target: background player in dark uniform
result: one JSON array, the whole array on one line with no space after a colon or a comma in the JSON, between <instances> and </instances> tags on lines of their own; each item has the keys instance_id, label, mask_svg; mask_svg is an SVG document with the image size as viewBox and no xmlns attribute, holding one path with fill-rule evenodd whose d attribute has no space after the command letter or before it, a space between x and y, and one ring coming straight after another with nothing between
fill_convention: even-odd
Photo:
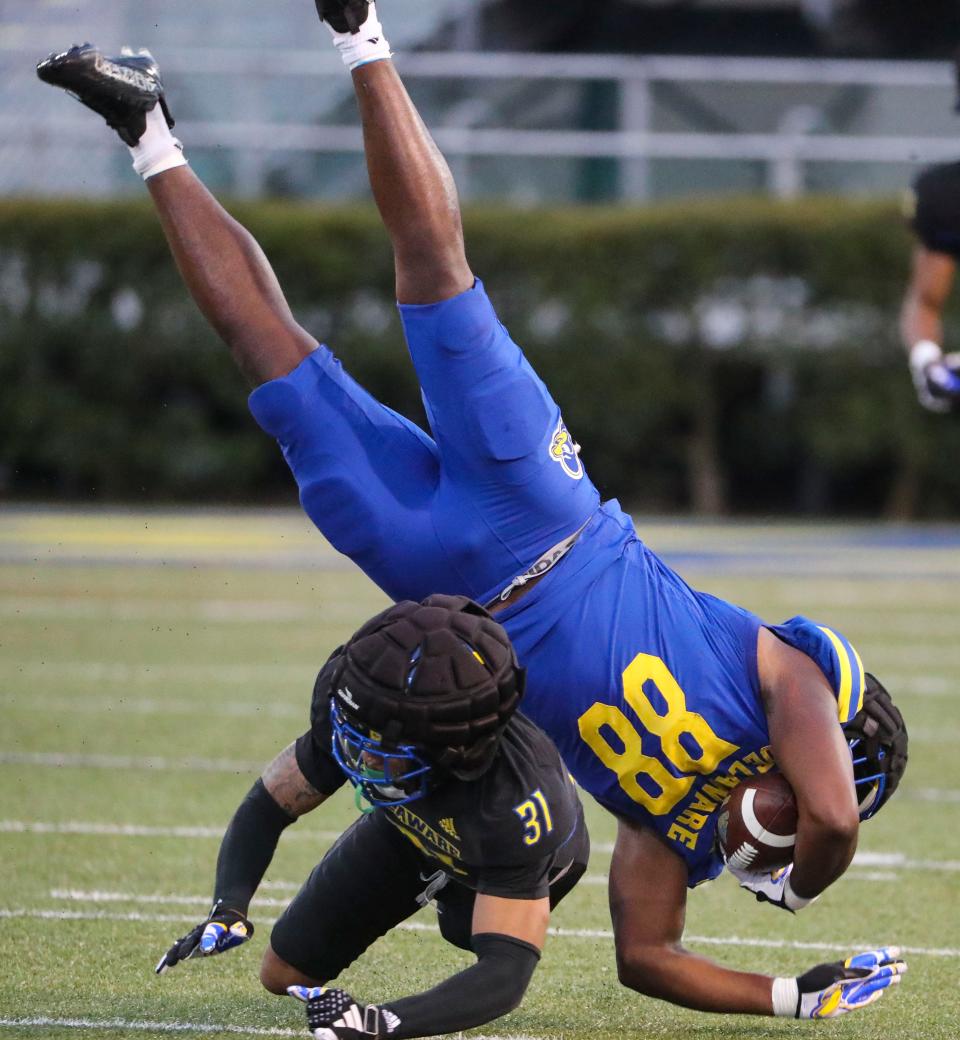
<instances>
[{"instance_id":1,"label":"background player in dark uniform","mask_svg":"<svg viewBox=\"0 0 960 1040\"><path fill-rule=\"evenodd\" d=\"M960 353L943 353L944 334L943 313L953 287L960 250L960 162L935 165L921 172L914 182L910 198L908 217L917 240L912 257L912 270L901 312L901 337L908 354L911 373L920 403L930 411L947 413L960 405ZM960 111L960 57L956 62L958 84L957 111Z\"/></svg>"},{"instance_id":2,"label":"background player in dark uniform","mask_svg":"<svg viewBox=\"0 0 960 1040\"><path fill-rule=\"evenodd\" d=\"M777 908L796 913L843 874L855 851L859 824L890 798L906 764L906 731L892 700L841 634L801 617L771 627L747 610L692 589L639 540L630 518L613 499L602 504L555 402L504 329L466 260L455 185L395 71L375 9L364 0L316 0L353 79L360 110L370 183L393 247L401 318L430 422L432 436L363 392L330 351L296 323L262 251L192 175L158 102L163 90L150 57L105 59L90 48L75 49L40 64L41 78L72 91L113 125L131 147L189 291L256 387L249 404L261 427L276 437L299 485L302 506L335 547L355 561L393 600L418 600L434 592L465 594L495 610L528 673L525 713L551 736L578 782L618 818L618 831L610 869L610 899L620 980L641 992L706 1011L821 1018L854 1009L879 996L905 969L893 949L875 951L854 966L835 965L795 978L731 970L682 947L687 888L718 875L724 867L714 844L719 804L739 780L777 766L798 796L799 825L793 869L776 875L741 875L742 885Z\"/></svg>"},{"instance_id":3,"label":"background player in dark uniform","mask_svg":"<svg viewBox=\"0 0 960 1040\"><path fill-rule=\"evenodd\" d=\"M421 604L402 602L372 619L326 662L314 687L310 729L275 759L238 809L226 833L218 857L213 910L209 918L172 946L157 967L159 973L188 957L222 952L251 937L248 907L284 829L351 779L366 811L332 846L276 923L260 971L266 989L306 999L309 1024L343 1038L364 1034L412 1037L455 1032L499 1018L519 1004L540 957L550 912L586 870L590 844L574 785L550 739L516 710L523 691L523 675L505 631L480 607L462 597L433 596ZM343 990L318 988L340 975L373 941L435 899L441 933L448 942L477 953L478 962L427 992L378 1006L361 1007Z\"/></svg>"}]
</instances>

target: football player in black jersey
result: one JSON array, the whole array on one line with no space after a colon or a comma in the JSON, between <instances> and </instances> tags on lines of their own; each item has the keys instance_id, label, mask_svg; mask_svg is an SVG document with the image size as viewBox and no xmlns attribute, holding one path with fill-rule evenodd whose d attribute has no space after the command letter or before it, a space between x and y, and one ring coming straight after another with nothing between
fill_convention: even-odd
<instances>
[{"instance_id":1,"label":"football player in black jersey","mask_svg":"<svg viewBox=\"0 0 960 1040\"><path fill-rule=\"evenodd\" d=\"M353 1040L363 1035L402 1038L455 1032L494 1020L519 1005L541 954L551 908L570 890L586 869L589 841L575 787L550 739L517 711L525 678L505 630L481 607L466 598L436 595L419 604L402 601L371 620L325 662L314 687L310 729L275 758L241 803L226 832L218 855L212 912L208 918L171 946L156 968L159 974L186 958L222 953L251 938L248 906L270 862L283 830L350 780L362 814L321 860L275 925L261 965L260 979L268 991L304 999L311 1029L326 1040ZM476 952L477 962L427 992L382 1004L360 1005L344 990L321 988L339 975L377 939L431 901L437 902L441 935L453 945Z\"/></svg>"},{"instance_id":2,"label":"football player in black jersey","mask_svg":"<svg viewBox=\"0 0 960 1040\"><path fill-rule=\"evenodd\" d=\"M922 171L914 182L909 209L910 225L917 239L913 255L911 276L901 311L901 336L908 354L911 372L920 403L931 412L949 412L960 406L960 354L944 354L942 348L944 337L942 315L953 286L960 249L960 161L932 166ZM960 54L955 62L958 82L958 102L956 108L960 112Z\"/></svg>"}]
</instances>

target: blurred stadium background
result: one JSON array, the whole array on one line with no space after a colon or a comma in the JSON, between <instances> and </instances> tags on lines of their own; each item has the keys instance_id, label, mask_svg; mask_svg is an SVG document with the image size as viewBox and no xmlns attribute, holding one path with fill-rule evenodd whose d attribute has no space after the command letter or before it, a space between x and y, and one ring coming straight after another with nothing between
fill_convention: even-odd
<instances>
[{"instance_id":1,"label":"blurred stadium background","mask_svg":"<svg viewBox=\"0 0 960 1040\"><path fill-rule=\"evenodd\" d=\"M693 513L953 517L960 509L958 424L923 415L912 399L895 328L911 247L899 207L913 175L925 163L957 156L952 56L960 38L960 15L954 2L877 0L559 0L546 10L515 0L383 0L398 63L459 180L474 267L486 276L506 320L554 388L600 484L642 509ZM177 501L288 501L289 483L273 448L251 427L238 378L181 290L126 154L88 111L38 82L32 67L47 52L90 38L109 51L129 42L157 52L191 162L213 189L232 202L268 248L300 320L397 409L420 416L418 395L398 342L386 240L372 218L351 91L307 0L145 4L115 0L1 0L0 19L0 494L13 500Z\"/></svg>"},{"instance_id":2,"label":"blurred stadium background","mask_svg":"<svg viewBox=\"0 0 960 1040\"><path fill-rule=\"evenodd\" d=\"M953 156L952 69L944 62L958 33L956 5L929 0L922 4L836 0L612 0L601 5L561 0L546 10L511 0L393 0L387 4L392 42L441 145L454 158L464 198L501 198L520 205L578 201L639 201L707 192L761 192L788 198L807 191L895 192L906 182L912 163ZM120 0L65 2L54 0L5 0L0 61L4 118L0 191L98 196L136 193L122 153L52 92L38 91L31 64L52 45L90 36L106 48L131 40L158 50L194 162L212 186L242 197L278 196L335 199L365 194L351 91L317 29L311 6L299 0L205 4L168 0L160 7ZM78 144L88 149L80 176L74 160Z\"/></svg>"},{"instance_id":3,"label":"blurred stadium background","mask_svg":"<svg viewBox=\"0 0 960 1040\"><path fill-rule=\"evenodd\" d=\"M910 949L911 975L895 997L838 1028L846 1038L954 1037L960 1012L956 988L958 832L951 824L960 793L955 712L960 424L918 408L897 338L897 315L911 253L900 200L922 164L960 157L952 57L960 39L957 0L496 0L381 0L382 16L410 89L454 167L465 203L469 253L510 329L554 390L596 483L632 508L683 520L637 521L640 533L690 580L778 620L797 610L841 626L896 692L911 725L911 772L891 808L864 830L858 862L814 914L784 923L742 898L728 879L696 893L688 923L694 946L744 968L797 971L837 953L899 938ZM325 544L298 512L288 472L244 409L245 385L186 297L126 152L92 114L36 81L33 64L48 52L88 38L106 49L147 45L159 57L191 163L262 241L303 324L334 347L362 382L400 411L422 415L393 310L390 249L369 202L351 90L308 0L0 0L0 701L0 829L6 878L0 917L7 966L0 987L0 1032L35 1037L191 1034L296 1033L300 1014L258 994L252 969L278 907L352 810L346 801L283 849L257 904L254 950L153 985L148 970L169 940L202 914L218 833L261 762L300 731L317 660L382 603L382 595ZM603 884L613 830L609 816L590 810L596 849L590 878L570 899L530 998L502 1032L608 1040L630 1032L663 1040L787 1035L792 1025L711 1019L639 999L616 984ZM450 957L427 921L378 945L347 981L365 995L389 996L434 981ZM959 343L960 310L948 314L948 341Z\"/></svg>"}]
</instances>

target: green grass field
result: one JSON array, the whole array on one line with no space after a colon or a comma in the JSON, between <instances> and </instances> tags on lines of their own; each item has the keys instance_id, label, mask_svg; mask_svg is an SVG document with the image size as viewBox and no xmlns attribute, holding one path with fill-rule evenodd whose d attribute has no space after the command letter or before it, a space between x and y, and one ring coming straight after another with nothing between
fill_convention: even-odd
<instances>
[{"instance_id":1,"label":"green grass field","mask_svg":"<svg viewBox=\"0 0 960 1040\"><path fill-rule=\"evenodd\" d=\"M271 921L354 810L350 798L337 798L287 832L252 910L257 936L244 949L156 977L151 967L172 940L205 915L220 832L262 765L305 728L313 675L330 649L385 602L381 593L329 548L298 513L109 514L11 511L0 517L0 667L3 726L0 735L0 936L0 1035L38 1037L304 1035L300 1005L263 994L255 974ZM693 583L778 620L802 612L841 628L899 700L911 730L911 765L901 791L880 816L862 828L859 855L846 876L813 907L795 918L755 903L727 876L692 893L686 933L689 946L731 965L783 975L880 943L903 945L911 969L902 986L871 1009L822 1026L787 1021L699 1015L640 997L617 985L604 884L614 827L604 812L587 805L595 851L588 875L554 915L555 931L522 1009L484 1030L489 1035L603 1040L615 1037L699 1040L776 1037L808 1030L843 1038L955 1038L960 1020L960 762L955 751L960 741L960 534L957 530L641 523L641 534ZM427 987L469 960L441 942L430 909L374 946L340 981L360 998L382 1000Z\"/></svg>"}]
</instances>

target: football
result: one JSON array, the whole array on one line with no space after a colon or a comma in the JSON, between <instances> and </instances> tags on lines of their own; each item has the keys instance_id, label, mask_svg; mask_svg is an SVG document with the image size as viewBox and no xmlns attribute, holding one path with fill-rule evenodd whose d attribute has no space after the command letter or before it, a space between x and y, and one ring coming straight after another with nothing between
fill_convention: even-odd
<instances>
[{"instance_id":1,"label":"football","mask_svg":"<svg viewBox=\"0 0 960 1040\"><path fill-rule=\"evenodd\" d=\"M763 872L782 867L792 862L798 817L796 800L791 788L782 775L772 772L745 781L731 793L721 808L717 826L719 842L728 865L744 870Z\"/></svg>"}]
</instances>

